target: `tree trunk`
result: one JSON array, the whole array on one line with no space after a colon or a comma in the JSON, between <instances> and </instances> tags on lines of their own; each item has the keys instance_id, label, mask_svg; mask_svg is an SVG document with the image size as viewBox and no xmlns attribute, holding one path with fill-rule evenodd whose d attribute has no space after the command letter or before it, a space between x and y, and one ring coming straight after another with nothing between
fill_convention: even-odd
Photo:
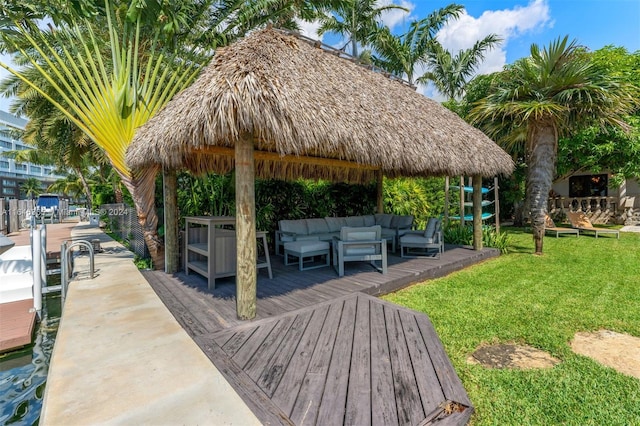
<instances>
[{"instance_id":1,"label":"tree trunk","mask_svg":"<svg viewBox=\"0 0 640 426\"><path fill-rule=\"evenodd\" d=\"M87 210L88 212L92 212L92 195L90 187L85 177L79 168L78 169L74 169L74 170L78 176L81 181L83 188L84 191L87 198Z\"/></svg>"},{"instance_id":2,"label":"tree trunk","mask_svg":"<svg viewBox=\"0 0 640 426\"><path fill-rule=\"evenodd\" d=\"M134 177L126 175L118 171L121 178L122 182L131 194L136 209L138 220L142 228L144 240L152 259L154 270L164 270L165 261L164 256L164 246L157 233L158 218L155 207L155 180L157 169L153 168L149 168L136 174Z\"/></svg>"},{"instance_id":3,"label":"tree trunk","mask_svg":"<svg viewBox=\"0 0 640 426\"><path fill-rule=\"evenodd\" d=\"M558 134L554 122L550 121L539 121L532 124L529 129L527 139L530 149L527 178L527 203L529 207L535 247L535 254L542 254L545 223L545 216L547 212L548 195L552 185L556 162Z\"/></svg>"}]
</instances>

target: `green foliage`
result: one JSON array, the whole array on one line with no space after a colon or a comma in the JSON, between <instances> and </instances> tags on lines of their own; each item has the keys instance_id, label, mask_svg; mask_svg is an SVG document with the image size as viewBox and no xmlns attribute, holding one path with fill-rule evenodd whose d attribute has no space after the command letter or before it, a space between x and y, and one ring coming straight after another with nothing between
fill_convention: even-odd
<instances>
[{"instance_id":1,"label":"green foliage","mask_svg":"<svg viewBox=\"0 0 640 426\"><path fill-rule=\"evenodd\" d=\"M429 218L439 216L443 214L444 206L444 178L397 178L397 179L384 179L383 196L384 208L385 212L401 215L413 215L416 228L420 229L424 229Z\"/></svg>"},{"instance_id":2,"label":"green foliage","mask_svg":"<svg viewBox=\"0 0 640 426\"><path fill-rule=\"evenodd\" d=\"M469 246L473 245L473 226L468 224L461 226L459 222L450 222L443 225L443 235L445 243L452 244L465 245ZM494 226L486 225L482 227L482 234L483 246L487 247L496 248L504 254L508 253L509 248L512 243L511 239L507 232L497 232Z\"/></svg>"},{"instance_id":3,"label":"green foliage","mask_svg":"<svg viewBox=\"0 0 640 426\"><path fill-rule=\"evenodd\" d=\"M28 178L21 184L20 189L26 196L32 199L42 193L42 183L37 179L32 177Z\"/></svg>"},{"instance_id":4,"label":"green foliage","mask_svg":"<svg viewBox=\"0 0 640 426\"><path fill-rule=\"evenodd\" d=\"M221 216L231 216L235 215L235 199L233 174L222 175L212 174L201 176L195 176L188 172L183 172L178 174L178 183L177 200L180 212L182 216L196 216L200 215Z\"/></svg>"},{"instance_id":5,"label":"green foliage","mask_svg":"<svg viewBox=\"0 0 640 426\"><path fill-rule=\"evenodd\" d=\"M461 226L459 222L449 222L444 224L443 229L443 236L444 240L447 244L464 245L473 245L473 227L470 225Z\"/></svg>"},{"instance_id":6,"label":"green foliage","mask_svg":"<svg viewBox=\"0 0 640 426\"><path fill-rule=\"evenodd\" d=\"M640 390L638 380L573 352L569 344L576 333L605 329L640 337L640 293L637 288L637 266L640 262L640 234L621 233L619 241L614 238L573 237L545 238L545 255L532 257L530 248L531 234L520 229L508 229L511 240L508 254L439 279L417 285L384 297L389 301L428 314L476 410L472 420L473 425L637 425L640 418ZM467 357L481 345L511 342L530 345L559 358L561 363L551 369L492 369L468 363Z\"/></svg>"}]
</instances>

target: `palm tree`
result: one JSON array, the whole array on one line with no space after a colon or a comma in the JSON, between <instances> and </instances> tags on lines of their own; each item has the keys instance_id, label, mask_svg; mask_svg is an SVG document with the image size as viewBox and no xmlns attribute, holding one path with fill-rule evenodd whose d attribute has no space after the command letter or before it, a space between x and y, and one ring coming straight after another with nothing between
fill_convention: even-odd
<instances>
[{"instance_id":1,"label":"palm tree","mask_svg":"<svg viewBox=\"0 0 640 426\"><path fill-rule=\"evenodd\" d=\"M393 4L381 6L377 6L377 0L346 0L340 4L329 14L320 17L321 24L318 30L318 35L322 35L327 32L335 33L347 38L347 42L343 48L343 51L350 43L352 56L358 57L358 43L365 44L370 38L371 34L375 32L378 26L378 22L383 12L396 9L407 11L409 10L399 5Z\"/></svg>"},{"instance_id":2,"label":"palm tree","mask_svg":"<svg viewBox=\"0 0 640 426\"><path fill-rule=\"evenodd\" d=\"M483 60L485 52L495 47L501 43L502 39L494 34L490 34L483 39L476 42L472 48L460 50L455 56L443 47L440 42L434 39L427 52L427 63L430 70L419 78L418 82L425 84L431 81L442 95L446 96L448 100L452 101L463 96L466 85L469 79Z\"/></svg>"},{"instance_id":3,"label":"palm tree","mask_svg":"<svg viewBox=\"0 0 640 426\"><path fill-rule=\"evenodd\" d=\"M64 177L57 180L50 185L47 189L49 192L67 195L77 199L78 198L85 193L84 186L84 182L74 173L69 173Z\"/></svg>"},{"instance_id":4,"label":"palm tree","mask_svg":"<svg viewBox=\"0 0 640 426\"><path fill-rule=\"evenodd\" d=\"M25 193L25 195L31 199L38 195L42 193L42 183L37 179L33 177L26 179L20 186L21 191Z\"/></svg>"},{"instance_id":5,"label":"palm tree","mask_svg":"<svg viewBox=\"0 0 640 426\"><path fill-rule=\"evenodd\" d=\"M428 50L438 31L450 18L458 18L464 7L460 5L452 4L432 13L421 21L411 21L408 32L400 36L391 33L390 28L383 26L378 26L374 32L369 36L369 40L375 52L373 60L374 64L399 77L405 77L410 84L414 85L414 74L416 65L420 65L426 63Z\"/></svg>"},{"instance_id":6,"label":"palm tree","mask_svg":"<svg viewBox=\"0 0 640 426\"><path fill-rule=\"evenodd\" d=\"M625 127L622 117L632 111L637 104L638 87L622 82L600 71L589 59L589 55L572 40L569 44L567 36L554 41L542 49L536 44L531 46L530 57L519 60L503 74L503 78L484 100L479 101L471 112L474 122L485 123L484 128L489 135L497 135L505 128L526 129L525 159L528 166L526 181L526 205L530 210L536 254L543 254L544 226L548 196L555 171L559 135L589 125Z\"/></svg>"},{"instance_id":7,"label":"palm tree","mask_svg":"<svg viewBox=\"0 0 640 426\"><path fill-rule=\"evenodd\" d=\"M155 170L131 171L124 161L125 150L132 139L136 128L143 124L179 90L190 83L198 70L197 64L179 61L175 55L167 55L158 48L150 47L140 40L141 19L139 14L134 22L125 21L122 26L114 19L108 0L106 0L106 26L109 43L107 47L95 34L93 26L100 18L80 19L74 24L51 31L30 27L19 21L13 21L13 29L20 37L18 42L15 37L3 36L4 43L29 61L31 69L25 73L4 63L0 64L31 90L38 93L49 102L103 151L133 196L148 247L156 265L163 265L162 247L157 234L157 217L154 204ZM111 57L103 59L103 51L106 47ZM38 72L39 78L31 77L34 70ZM21 45L25 43L30 46L28 51ZM40 84L44 79L48 85Z\"/></svg>"}]
</instances>

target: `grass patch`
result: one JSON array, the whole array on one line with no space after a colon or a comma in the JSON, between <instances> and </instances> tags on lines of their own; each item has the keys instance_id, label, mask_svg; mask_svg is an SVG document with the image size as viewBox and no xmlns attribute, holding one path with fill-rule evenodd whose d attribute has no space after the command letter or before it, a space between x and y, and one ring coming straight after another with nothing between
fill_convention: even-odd
<instances>
[{"instance_id":1,"label":"grass patch","mask_svg":"<svg viewBox=\"0 0 640 426\"><path fill-rule=\"evenodd\" d=\"M476 409L473 425L518 425L525 424L556 425L623 425L640 424L640 380L621 374L586 357L574 354L568 345L577 331L593 331L603 328L640 337L640 234L621 233L619 240L609 236L596 239L592 236L544 238L544 255L534 257L532 235L511 227L509 254L436 280L429 281L389 295L385 299L429 315ZM465 358L482 343L512 342L531 345L563 360L551 370L493 370L467 363Z\"/></svg>"}]
</instances>

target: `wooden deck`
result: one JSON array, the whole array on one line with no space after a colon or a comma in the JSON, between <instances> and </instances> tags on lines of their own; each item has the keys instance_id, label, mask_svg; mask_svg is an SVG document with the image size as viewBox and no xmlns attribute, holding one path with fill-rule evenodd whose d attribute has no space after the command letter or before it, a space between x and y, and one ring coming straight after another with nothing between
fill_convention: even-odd
<instances>
[{"instance_id":1,"label":"wooden deck","mask_svg":"<svg viewBox=\"0 0 640 426\"><path fill-rule=\"evenodd\" d=\"M33 307L33 299L27 299L18 301L0 304L0 353L6 352L27 345L31 343L36 320L36 313Z\"/></svg>"},{"instance_id":2,"label":"wooden deck","mask_svg":"<svg viewBox=\"0 0 640 426\"><path fill-rule=\"evenodd\" d=\"M474 410L427 316L371 297L393 291L413 283L441 276L498 255L497 249L486 249L478 252L460 247L449 247L440 259L426 258L404 259L390 255L387 275L382 275L364 261L345 264L345 277L339 277L331 267L299 272L296 266L283 266L282 257L272 256L273 279L268 278L266 272L259 272L257 291L257 318L251 321L241 321L236 318L234 278L216 280L216 290L208 291L206 278L180 273L172 276L156 271L144 271L145 277L179 322L198 344L264 424L363 424L417 425L422 424L466 424Z\"/></svg>"}]
</instances>

